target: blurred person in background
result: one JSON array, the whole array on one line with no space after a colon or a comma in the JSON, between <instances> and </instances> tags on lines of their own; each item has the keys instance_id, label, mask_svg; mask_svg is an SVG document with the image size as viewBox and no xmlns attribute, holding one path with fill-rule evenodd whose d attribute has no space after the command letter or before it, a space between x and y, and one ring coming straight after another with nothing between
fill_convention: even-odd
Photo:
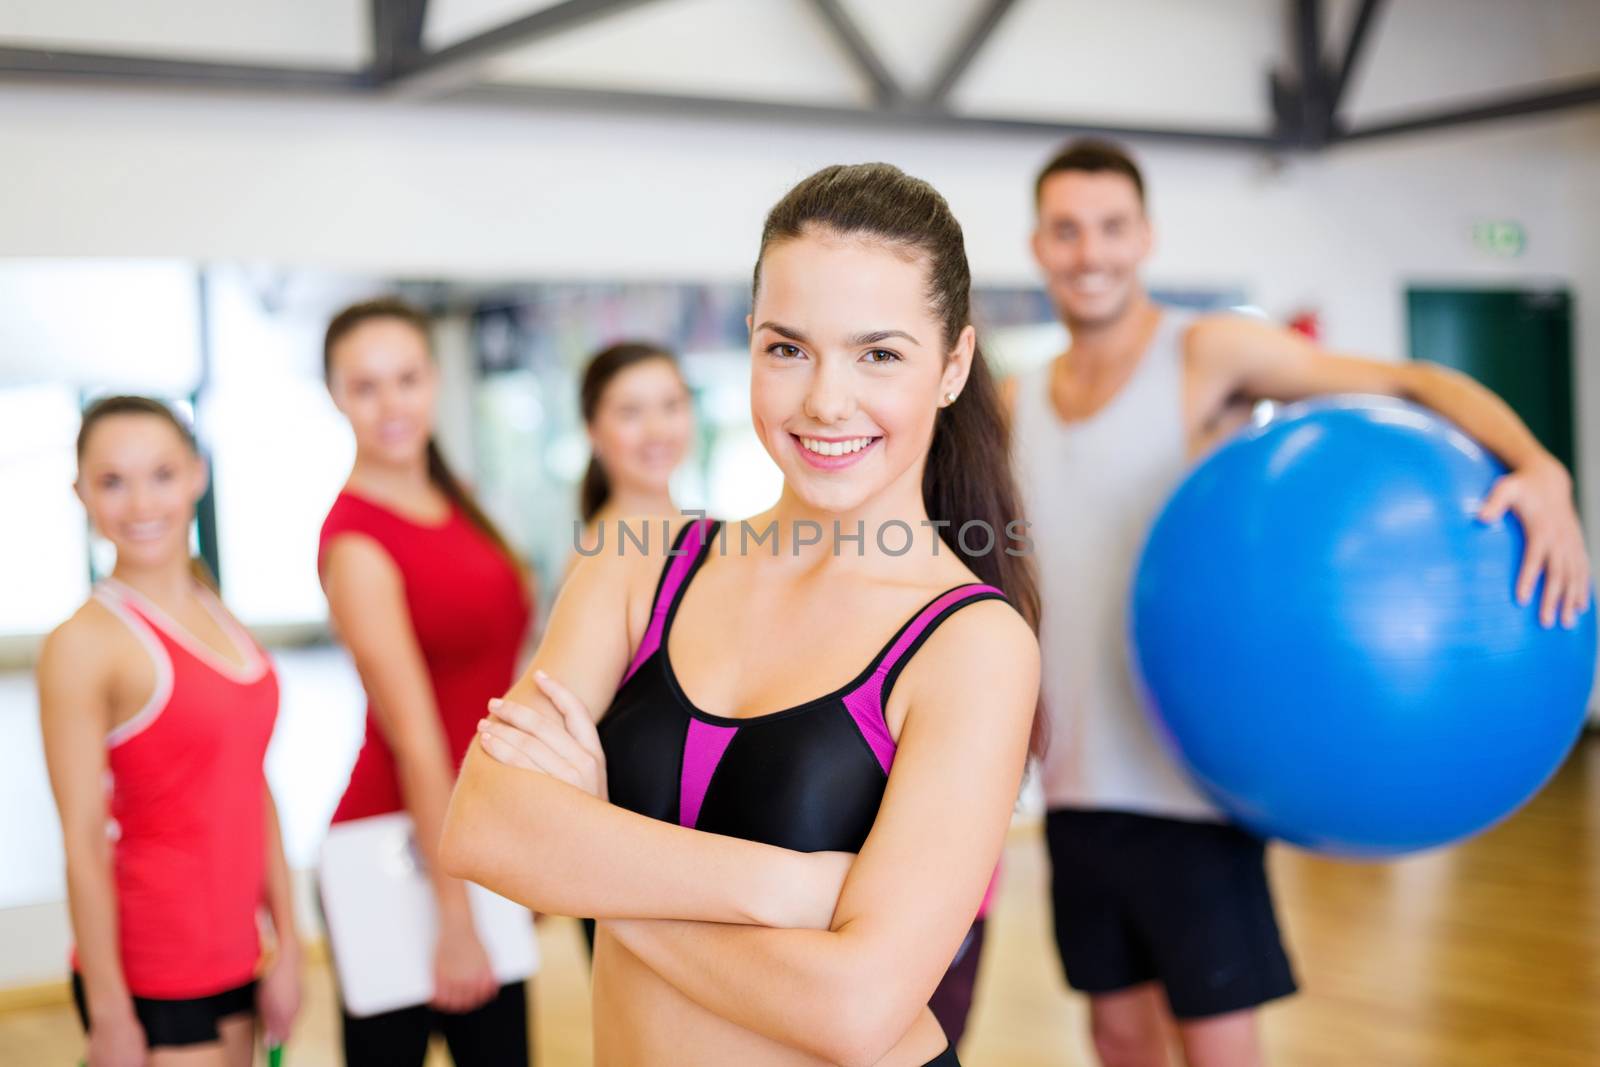
<instances>
[{"instance_id":1,"label":"blurred person in background","mask_svg":"<svg viewBox=\"0 0 1600 1067\"><path fill-rule=\"evenodd\" d=\"M587 363L580 388L580 409L591 443L591 454L580 489L580 515L583 526L565 569L568 575L583 556L620 551L623 524L633 536L644 537L647 520L676 519L680 514L671 496L670 479L689 451L695 431L693 403L675 355L663 347L641 342L621 342L598 351ZM592 953L595 927L593 919L581 919L585 941Z\"/></svg>"},{"instance_id":2,"label":"blurred person in background","mask_svg":"<svg viewBox=\"0 0 1600 1067\"><path fill-rule=\"evenodd\" d=\"M1297 985L1276 918L1262 840L1230 821L1180 768L1142 708L1128 654L1125 611L1139 549L1164 502L1196 459L1246 424L1254 402L1353 392L1398 396L1437 410L1502 458L1512 472L1497 483L1479 516L1489 522L1514 512L1528 533L1517 596L1525 604L1546 574L1540 608L1543 625L1571 624L1586 604L1589 568L1568 473L1500 399L1467 376L1431 363L1381 361L1325 351L1298 331L1237 314L1196 314L1155 304L1140 279L1154 241L1143 176L1132 157L1116 143L1085 138L1064 146L1034 178L1037 221L1031 245L1047 291L1071 337L1066 353L1003 384L1020 487L1035 531L1042 598L1042 696L1055 741L1042 763L1056 943L1070 985L1089 996L1091 1037L1104 1067L1166 1067L1174 1028L1189 1067L1253 1067L1264 1060L1257 1019L1260 1006L1294 993Z\"/></svg>"},{"instance_id":3,"label":"blurred person in background","mask_svg":"<svg viewBox=\"0 0 1600 1067\"><path fill-rule=\"evenodd\" d=\"M679 513L671 495L670 479L690 450L695 430L693 403L676 358L667 349L647 343L625 342L610 346L593 355L585 369L580 391L580 408L591 443L591 455L580 489L581 536L567 567L568 574L583 553L617 552L620 520L676 517ZM634 522L629 529L640 536L644 532Z\"/></svg>"},{"instance_id":4,"label":"blurred person in background","mask_svg":"<svg viewBox=\"0 0 1600 1067\"><path fill-rule=\"evenodd\" d=\"M335 633L350 652L368 698L366 738L332 821L336 824L402 811L409 815L437 906L432 1003L358 1018L342 1009L345 1058L354 1067L421 1067L431 1032L442 1032L457 1067L513 1067L530 1062L526 982L499 983L473 920L464 883L441 872L436 846L448 797L485 703L510 685L533 613L532 581L506 540L446 464L434 439L438 382L426 317L402 301L382 299L348 307L333 318L324 337L324 370L329 393L355 433L356 461L320 532L319 573Z\"/></svg>"},{"instance_id":5,"label":"blurred person in background","mask_svg":"<svg viewBox=\"0 0 1600 1067\"><path fill-rule=\"evenodd\" d=\"M44 753L62 825L73 933L72 990L88 1039L88 1067L250 1067L258 1026L269 1046L284 1043L299 1007L301 953L277 814L262 766L278 712L279 688L269 657L218 600L209 574L189 556L189 532L209 475L191 432L165 404L143 397L116 396L99 400L85 412L77 440L77 493L94 528L116 547L116 565L81 608L46 639L37 668ZM264 972L257 915L264 900L276 945Z\"/></svg>"}]
</instances>

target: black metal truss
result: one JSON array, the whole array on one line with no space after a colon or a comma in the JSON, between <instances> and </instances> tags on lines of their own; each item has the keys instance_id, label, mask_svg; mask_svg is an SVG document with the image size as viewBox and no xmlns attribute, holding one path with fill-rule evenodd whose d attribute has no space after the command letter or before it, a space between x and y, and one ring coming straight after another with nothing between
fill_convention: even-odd
<instances>
[{"instance_id":1,"label":"black metal truss","mask_svg":"<svg viewBox=\"0 0 1600 1067\"><path fill-rule=\"evenodd\" d=\"M986 0L942 63L926 92L913 97L899 84L839 0L806 0L871 88L873 101L867 106L833 106L730 99L681 94L488 84L477 78L484 64L500 54L660 0L565 0L440 49L428 51L421 36L428 0L370 0L373 45L370 65L358 70L242 64L0 46L0 81L139 85L276 92L367 94L387 93L504 105L807 123L929 129L950 132L1088 134L1259 150L1317 150L1333 145L1600 104L1600 78L1352 127L1340 115L1354 75L1384 6L1384 0L1362 0L1338 57L1328 60L1321 0L1285 0L1291 62L1268 78L1275 119L1271 130L1128 126L1087 117L1025 118L957 112L949 104L951 94L1015 4L1015 0Z\"/></svg>"}]
</instances>

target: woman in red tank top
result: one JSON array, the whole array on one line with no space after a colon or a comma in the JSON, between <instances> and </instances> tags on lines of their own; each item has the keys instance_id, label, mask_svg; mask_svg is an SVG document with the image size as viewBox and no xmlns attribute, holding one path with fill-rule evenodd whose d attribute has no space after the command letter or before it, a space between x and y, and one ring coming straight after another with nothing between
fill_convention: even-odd
<instances>
[{"instance_id":1,"label":"woman in red tank top","mask_svg":"<svg viewBox=\"0 0 1600 1067\"><path fill-rule=\"evenodd\" d=\"M435 852L449 794L485 703L511 683L533 611L527 580L506 542L445 465L432 438L436 381L425 318L406 304L384 299L347 308L330 322L323 349L329 393L355 432L356 463L320 530L319 571L335 631L351 653L369 698L366 738L333 819L337 823L404 811L410 817L438 907L432 1003L361 1017L342 1013L346 1063L400 1067L422 1064L431 1031L442 1031L458 1067L528 1063L526 983L498 983L469 911L464 882L441 875Z\"/></svg>"},{"instance_id":2,"label":"woman in red tank top","mask_svg":"<svg viewBox=\"0 0 1600 1067\"><path fill-rule=\"evenodd\" d=\"M161 403L136 396L100 400L86 412L78 440L78 492L96 529L118 549L116 567L87 603L48 637L38 670L43 740L64 837L70 907L76 942L72 960L74 994L87 1034L89 1067L182 1063L244 1067L253 1062L255 1017L258 1013L269 1045L283 1042L299 1006L298 951L289 878L263 762L277 712L279 687L267 656L191 570L187 536L207 475L188 429ZM277 939L273 965L259 978L258 910L266 904Z\"/></svg>"}]
</instances>

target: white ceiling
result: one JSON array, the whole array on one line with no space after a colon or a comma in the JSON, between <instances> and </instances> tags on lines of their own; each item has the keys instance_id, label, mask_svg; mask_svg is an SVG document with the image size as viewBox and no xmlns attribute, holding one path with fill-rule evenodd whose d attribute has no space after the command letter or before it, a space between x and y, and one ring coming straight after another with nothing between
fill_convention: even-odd
<instances>
[{"instance_id":1,"label":"white ceiling","mask_svg":"<svg viewBox=\"0 0 1600 1067\"><path fill-rule=\"evenodd\" d=\"M425 12L423 39L425 46L431 49L439 49L557 4L561 0L429 0Z\"/></svg>"},{"instance_id":2,"label":"white ceiling","mask_svg":"<svg viewBox=\"0 0 1600 1067\"><path fill-rule=\"evenodd\" d=\"M241 63L275 63L356 69L367 64L372 53L367 0L3 0L0 4L0 45Z\"/></svg>"},{"instance_id":3,"label":"white ceiling","mask_svg":"<svg viewBox=\"0 0 1600 1067\"><path fill-rule=\"evenodd\" d=\"M842 5L873 45L880 58L902 86L914 92L927 90L951 49L961 41L969 24L987 5L986 0L841 0Z\"/></svg>"},{"instance_id":4,"label":"white ceiling","mask_svg":"<svg viewBox=\"0 0 1600 1067\"><path fill-rule=\"evenodd\" d=\"M732 98L849 105L868 103L866 87L810 5L792 0L663 0L615 18L594 22L493 61L488 72L490 81L681 93Z\"/></svg>"},{"instance_id":5,"label":"white ceiling","mask_svg":"<svg viewBox=\"0 0 1600 1067\"><path fill-rule=\"evenodd\" d=\"M1265 77L1289 52L1283 0L1018 0L952 94L952 107L969 114L1128 125L1266 130L1271 120ZM481 80L507 84L596 88L839 105L868 104L869 86L807 0L656 0L497 56L478 73ZM1366 55L1348 94L1345 114L1359 124L1600 76L1600 0L1388 0L1374 25ZM369 0L5 0L0 5L0 45L227 62L360 69L371 61ZM987 0L840 0L896 79L913 94L925 89ZM428 0L424 44L438 49L554 4L559 0ZM1338 55L1359 0L1326 0L1330 59Z\"/></svg>"},{"instance_id":6,"label":"white ceiling","mask_svg":"<svg viewBox=\"0 0 1600 1067\"><path fill-rule=\"evenodd\" d=\"M1135 3L1104 4L1095 0L1038 0L1017 4L954 93L961 110L972 113L1082 118L1132 125L1170 124L1265 129L1272 120L1266 74L1283 54L1282 0L1226 0L1201 4L1190 0L1139 0Z\"/></svg>"},{"instance_id":7,"label":"white ceiling","mask_svg":"<svg viewBox=\"0 0 1600 1067\"><path fill-rule=\"evenodd\" d=\"M1390 0L1375 29L1361 74L1352 87L1348 114L1355 119L1371 122L1427 111L1467 106L1541 85L1600 74L1600 0Z\"/></svg>"}]
</instances>

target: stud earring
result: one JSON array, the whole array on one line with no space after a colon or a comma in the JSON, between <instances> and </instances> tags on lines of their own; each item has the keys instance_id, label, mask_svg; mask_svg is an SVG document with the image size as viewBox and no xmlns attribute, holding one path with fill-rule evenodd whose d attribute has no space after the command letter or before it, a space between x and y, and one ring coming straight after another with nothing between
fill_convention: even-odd
<instances>
[{"instance_id":1,"label":"stud earring","mask_svg":"<svg viewBox=\"0 0 1600 1067\"><path fill-rule=\"evenodd\" d=\"M945 399L947 405L954 403L957 398L957 393L953 392L947 392L944 399Z\"/></svg>"}]
</instances>

